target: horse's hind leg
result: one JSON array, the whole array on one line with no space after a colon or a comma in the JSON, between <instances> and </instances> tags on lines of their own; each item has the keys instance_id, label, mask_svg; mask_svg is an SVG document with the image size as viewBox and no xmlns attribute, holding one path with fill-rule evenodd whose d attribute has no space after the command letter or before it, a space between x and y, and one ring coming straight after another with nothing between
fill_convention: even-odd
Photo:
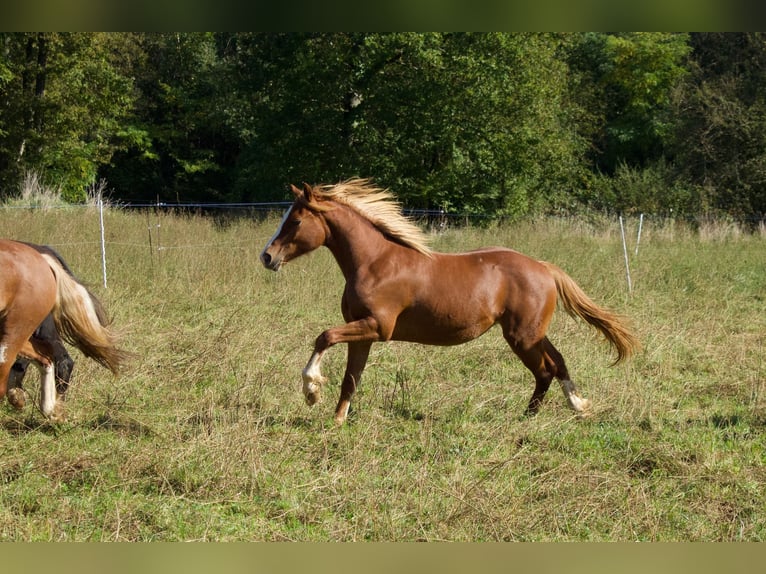
<instances>
[{"instance_id":1,"label":"horse's hind leg","mask_svg":"<svg viewBox=\"0 0 766 574\"><path fill-rule=\"evenodd\" d=\"M524 414L535 415L539 410L546 394L554 377L560 380L562 389L571 408L581 414L589 407L589 401L580 397L574 384L569 377L567 368L562 356L545 336L542 340L528 347L525 347L510 339L508 341L513 350L535 377L535 389Z\"/></svg>"},{"instance_id":2,"label":"horse's hind leg","mask_svg":"<svg viewBox=\"0 0 766 574\"><path fill-rule=\"evenodd\" d=\"M25 342L19 352L20 355L31 359L37 364L40 374L40 390L39 407L43 415L53 422L59 422L64 420L63 405L58 399L56 391L55 371L53 346L47 341L33 337L29 341Z\"/></svg>"},{"instance_id":3,"label":"horse's hind leg","mask_svg":"<svg viewBox=\"0 0 766 574\"><path fill-rule=\"evenodd\" d=\"M580 396L575 385L570 377L562 355L559 352L546 337L543 342L547 359L551 361L555 366L554 376L559 379L562 391L570 407L578 413L583 414L590 408L590 400Z\"/></svg>"},{"instance_id":4,"label":"horse's hind leg","mask_svg":"<svg viewBox=\"0 0 766 574\"><path fill-rule=\"evenodd\" d=\"M539 410L553 378L554 374L550 367L553 366L551 362L546 360L545 354L542 348L542 344L537 344L530 348L523 348L518 345L511 342L511 347L522 362L533 375L535 379L535 388L531 398L525 411L526 415L535 415Z\"/></svg>"},{"instance_id":5,"label":"horse's hind leg","mask_svg":"<svg viewBox=\"0 0 766 574\"><path fill-rule=\"evenodd\" d=\"M60 340L54 343L54 354L55 368L56 386L57 400L63 401L65 399L67 390L68 390L74 366L74 361Z\"/></svg>"}]
</instances>

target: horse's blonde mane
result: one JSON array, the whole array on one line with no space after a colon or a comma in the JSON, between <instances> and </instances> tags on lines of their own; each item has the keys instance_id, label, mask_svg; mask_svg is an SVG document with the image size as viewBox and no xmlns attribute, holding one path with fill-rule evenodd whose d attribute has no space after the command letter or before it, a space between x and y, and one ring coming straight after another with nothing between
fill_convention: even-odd
<instances>
[{"instance_id":1,"label":"horse's blonde mane","mask_svg":"<svg viewBox=\"0 0 766 574\"><path fill-rule=\"evenodd\" d=\"M388 190L376 186L369 179L355 178L332 185L324 185L313 188L313 192L317 194L320 199L331 200L346 205L368 220L383 232L400 242L428 256L432 254L426 234L410 219L402 214L401 207L393 193Z\"/></svg>"}]
</instances>

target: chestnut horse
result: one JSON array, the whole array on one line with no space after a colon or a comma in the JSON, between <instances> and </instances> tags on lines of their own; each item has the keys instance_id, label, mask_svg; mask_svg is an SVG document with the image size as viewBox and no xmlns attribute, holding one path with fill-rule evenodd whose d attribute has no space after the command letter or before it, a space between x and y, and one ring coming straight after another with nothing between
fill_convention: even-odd
<instances>
[{"instance_id":1,"label":"chestnut horse","mask_svg":"<svg viewBox=\"0 0 766 574\"><path fill-rule=\"evenodd\" d=\"M103 307L97 298L60 263L59 258L49 253L42 253L28 244L2 239L0 245L0 399L5 397L8 386L9 373L18 355L33 361L39 366L41 379L40 409L45 416L54 421L63 419L63 406L55 392L55 349L49 340L35 336L35 331L51 313L57 332L68 342L117 375L126 355L116 347L116 337L109 327ZM16 386L8 396L9 402L18 408L24 404L23 391Z\"/></svg>"},{"instance_id":2,"label":"chestnut horse","mask_svg":"<svg viewBox=\"0 0 766 574\"><path fill-rule=\"evenodd\" d=\"M63 402L69 386L74 366L74 362L67 350L54 322L53 315L49 314L33 333L34 338L43 340L50 344L53 351L53 357L55 369L55 383L57 402ZM22 383L31 361L19 355L10 371L7 389L9 400L17 409L23 408L26 402L26 398L22 390ZM50 247L23 242L37 251L55 257L64 269L71 275L71 270L60 254Z\"/></svg>"},{"instance_id":3,"label":"chestnut horse","mask_svg":"<svg viewBox=\"0 0 766 574\"><path fill-rule=\"evenodd\" d=\"M304 397L310 406L318 401L325 381L319 368L326 349L339 343L348 343L347 365L334 418L339 425L345 421L373 342L396 340L432 345L457 345L476 338L498 323L509 346L534 376L536 385L525 412L536 414L554 377L558 379L570 407L582 415L588 410L590 401L580 396L569 375L564 359L545 335L558 301L570 315L579 317L601 332L617 353L616 363L629 356L638 346L638 341L617 315L596 305L564 271L550 263L535 260L510 249L495 247L457 254L437 253L428 248L424 233L403 215L392 194L363 179L353 179L331 186L290 186L296 198L259 257L266 268L276 271L288 262L323 245L330 249L347 282L340 305L346 324L325 330L316 340L312 356L302 373Z\"/></svg>"}]
</instances>

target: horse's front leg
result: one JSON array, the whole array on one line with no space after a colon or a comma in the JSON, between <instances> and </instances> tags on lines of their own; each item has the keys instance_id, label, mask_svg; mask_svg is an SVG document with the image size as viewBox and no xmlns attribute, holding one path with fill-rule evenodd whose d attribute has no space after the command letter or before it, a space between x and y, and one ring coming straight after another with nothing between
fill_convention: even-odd
<instances>
[{"instance_id":1,"label":"horse's front leg","mask_svg":"<svg viewBox=\"0 0 766 574\"><path fill-rule=\"evenodd\" d=\"M321 374L321 361L324 354L330 347L339 343L367 343L367 352L361 354L357 351L352 353L350 344L349 351L349 364L347 368L347 375L344 379L341 395L341 402L346 394L350 397L353 391L344 393L344 391L354 387L363 368L372 342L379 340L378 323L373 317L350 322L342 326L332 328L322 333L316 340L313 353L302 373L303 385L303 391L307 404L311 406L318 402L321 396L321 389L327 379ZM336 414L336 422L341 408L340 402ZM359 357L363 355L364 360L360 361L355 357ZM342 423L345 418L345 412L339 422ZM361 361L361 367L358 366ZM362 348L361 344L358 348Z\"/></svg>"},{"instance_id":2,"label":"horse's front leg","mask_svg":"<svg viewBox=\"0 0 766 574\"><path fill-rule=\"evenodd\" d=\"M328 381L321 373L320 365L324 350L320 351L315 350L306 366L302 372L303 388L303 392L307 405L312 406L321 400L321 392L322 386Z\"/></svg>"},{"instance_id":3,"label":"horse's front leg","mask_svg":"<svg viewBox=\"0 0 766 574\"><path fill-rule=\"evenodd\" d=\"M336 408L334 420L337 425L342 425L345 421L349 411L351 400L355 392L366 364L372 344L371 340L370 341L350 342L348 345L348 354L346 370L342 384L339 401Z\"/></svg>"},{"instance_id":4,"label":"horse's front leg","mask_svg":"<svg viewBox=\"0 0 766 574\"><path fill-rule=\"evenodd\" d=\"M26 394L23 388L22 383L30 361L22 357L18 357L11 368L9 372L7 387L7 400L15 409L19 410L23 409L26 403Z\"/></svg>"}]
</instances>

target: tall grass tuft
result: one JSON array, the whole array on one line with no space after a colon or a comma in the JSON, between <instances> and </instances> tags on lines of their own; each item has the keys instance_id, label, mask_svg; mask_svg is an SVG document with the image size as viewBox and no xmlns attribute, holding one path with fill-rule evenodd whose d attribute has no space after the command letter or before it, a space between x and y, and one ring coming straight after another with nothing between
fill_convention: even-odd
<instances>
[{"instance_id":1,"label":"tall grass tuft","mask_svg":"<svg viewBox=\"0 0 766 574\"><path fill-rule=\"evenodd\" d=\"M6 200L5 205L9 207L19 206L28 207L36 209L48 209L60 207L66 203L62 197L62 190L61 186L50 185L43 181L42 177L35 171L27 171L24 175L17 195Z\"/></svg>"}]
</instances>

